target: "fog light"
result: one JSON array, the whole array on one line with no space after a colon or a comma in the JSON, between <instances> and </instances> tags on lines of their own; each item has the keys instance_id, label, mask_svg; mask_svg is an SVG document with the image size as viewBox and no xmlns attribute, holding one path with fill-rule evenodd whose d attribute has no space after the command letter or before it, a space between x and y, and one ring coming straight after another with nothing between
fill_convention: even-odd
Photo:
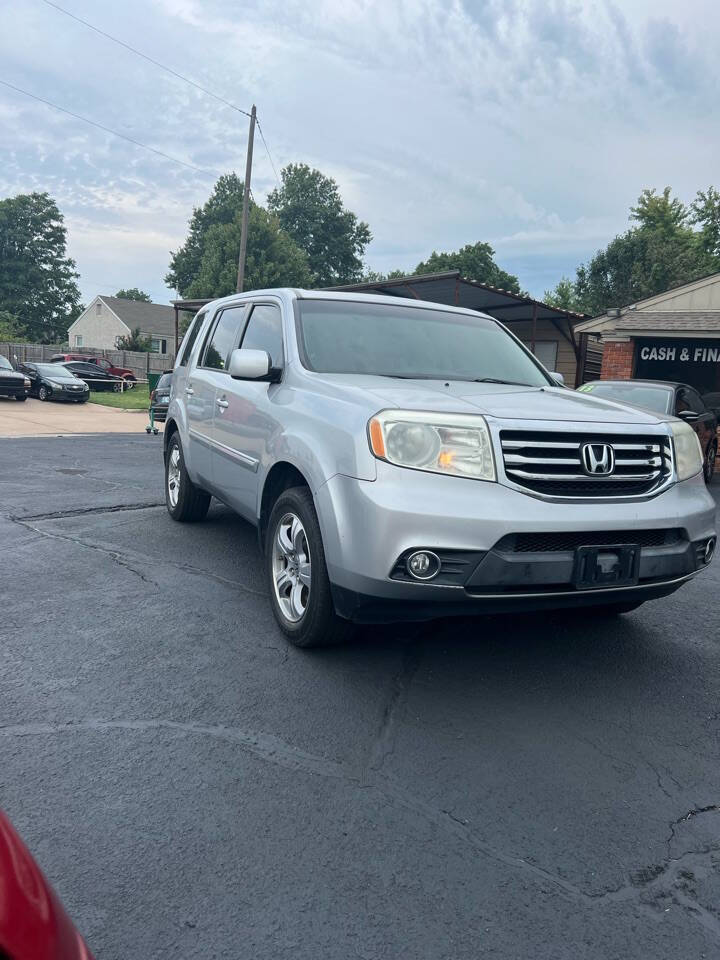
<instances>
[{"instance_id":1,"label":"fog light","mask_svg":"<svg viewBox=\"0 0 720 960\"><path fill-rule=\"evenodd\" d=\"M704 561L706 564L710 563L714 555L716 544L716 538L712 537L707 541L704 552Z\"/></svg>"},{"instance_id":2,"label":"fog light","mask_svg":"<svg viewBox=\"0 0 720 960\"><path fill-rule=\"evenodd\" d=\"M436 554L429 551L420 550L413 553L406 559L406 568L408 572L414 579L421 580L429 580L434 578L438 573L440 569L440 561Z\"/></svg>"}]
</instances>

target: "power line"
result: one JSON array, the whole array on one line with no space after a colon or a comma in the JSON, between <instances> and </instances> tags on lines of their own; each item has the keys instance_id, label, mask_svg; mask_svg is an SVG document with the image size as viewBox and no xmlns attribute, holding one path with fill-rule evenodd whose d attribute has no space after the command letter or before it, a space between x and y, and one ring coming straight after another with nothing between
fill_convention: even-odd
<instances>
[{"instance_id":1,"label":"power line","mask_svg":"<svg viewBox=\"0 0 720 960\"><path fill-rule=\"evenodd\" d=\"M281 181L279 177L265 138L262 129L261 125L259 120L256 120L259 132L267 154L269 161L273 170L276 180L279 186L281 186Z\"/></svg>"},{"instance_id":2,"label":"power line","mask_svg":"<svg viewBox=\"0 0 720 960\"><path fill-rule=\"evenodd\" d=\"M89 28L98 34L123 47L175 77L187 83L218 101L250 118L250 113L191 79L138 50L126 42L117 38L67 10L50 0L41 1Z\"/></svg>"},{"instance_id":3,"label":"power line","mask_svg":"<svg viewBox=\"0 0 720 960\"><path fill-rule=\"evenodd\" d=\"M14 85L7 81L0 79L0 83L6 87L53 108L65 114L155 154L165 159L216 179L221 174L197 166L191 163L169 155L157 149L90 119L75 113L44 98L40 97Z\"/></svg>"}]
</instances>

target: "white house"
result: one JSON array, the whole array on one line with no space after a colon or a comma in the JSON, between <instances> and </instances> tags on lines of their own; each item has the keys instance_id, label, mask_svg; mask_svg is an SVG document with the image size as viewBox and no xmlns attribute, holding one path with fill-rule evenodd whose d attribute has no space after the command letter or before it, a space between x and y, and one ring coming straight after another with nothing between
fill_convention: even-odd
<instances>
[{"instance_id":1,"label":"white house","mask_svg":"<svg viewBox=\"0 0 720 960\"><path fill-rule=\"evenodd\" d=\"M151 338L153 352L165 354L174 347L174 311L171 306L100 295L95 297L69 328L68 337L70 349L74 351L89 348L112 350L116 348L118 338L130 335L138 326L142 335Z\"/></svg>"}]
</instances>

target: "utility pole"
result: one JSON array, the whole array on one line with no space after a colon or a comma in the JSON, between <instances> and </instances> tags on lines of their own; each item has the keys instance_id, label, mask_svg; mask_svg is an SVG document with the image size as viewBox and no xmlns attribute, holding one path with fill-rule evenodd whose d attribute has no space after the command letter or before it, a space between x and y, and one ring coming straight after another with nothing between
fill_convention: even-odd
<instances>
[{"instance_id":1,"label":"utility pole","mask_svg":"<svg viewBox=\"0 0 720 960\"><path fill-rule=\"evenodd\" d=\"M251 110L247 152L245 179L244 183L240 249L238 262L237 285L237 293L243 292L247 241L250 185L251 179L254 133L256 121L256 107L253 103Z\"/></svg>"}]
</instances>

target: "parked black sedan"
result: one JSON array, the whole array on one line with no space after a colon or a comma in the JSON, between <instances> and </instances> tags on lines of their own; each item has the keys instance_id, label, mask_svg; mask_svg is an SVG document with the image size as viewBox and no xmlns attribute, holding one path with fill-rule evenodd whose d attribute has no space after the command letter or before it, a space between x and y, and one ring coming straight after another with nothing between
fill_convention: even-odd
<instances>
[{"instance_id":1,"label":"parked black sedan","mask_svg":"<svg viewBox=\"0 0 720 960\"><path fill-rule=\"evenodd\" d=\"M121 392L124 385L123 378L111 374L94 363L79 361L70 361L63 364L53 363L54 367L64 367L79 379L83 380L92 391L108 391Z\"/></svg>"},{"instance_id":2,"label":"parked black sedan","mask_svg":"<svg viewBox=\"0 0 720 960\"><path fill-rule=\"evenodd\" d=\"M647 380L601 380L587 383L580 387L579 391L592 394L592 396L640 407L659 413L673 415L685 420L696 432L703 454L703 470L706 483L710 483L714 475L718 446L717 430L718 419L714 411L708 408L698 392L692 386L683 383Z\"/></svg>"},{"instance_id":3,"label":"parked black sedan","mask_svg":"<svg viewBox=\"0 0 720 960\"><path fill-rule=\"evenodd\" d=\"M19 365L19 370L28 376L30 383L30 395L45 401L52 399L65 400L71 402L87 402L89 391L87 385L76 377L61 364L27 362Z\"/></svg>"},{"instance_id":4,"label":"parked black sedan","mask_svg":"<svg viewBox=\"0 0 720 960\"><path fill-rule=\"evenodd\" d=\"M0 355L0 397L13 397L19 401L25 401L30 391L31 383L28 377L20 371L16 371L8 359Z\"/></svg>"}]
</instances>

